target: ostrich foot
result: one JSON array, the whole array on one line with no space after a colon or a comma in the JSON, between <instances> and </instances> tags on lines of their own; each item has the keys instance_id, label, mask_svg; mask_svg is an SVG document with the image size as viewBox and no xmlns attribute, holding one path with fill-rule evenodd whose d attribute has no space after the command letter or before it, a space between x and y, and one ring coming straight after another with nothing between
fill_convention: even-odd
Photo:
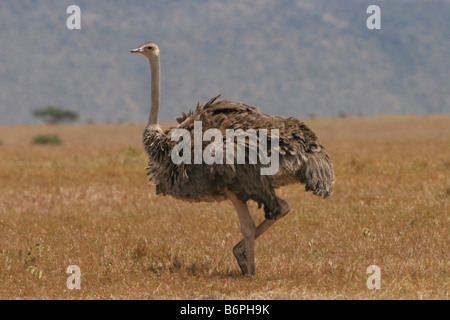
<instances>
[{"instance_id":1,"label":"ostrich foot","mask_svg":"<svg viewBox=\"0 0 450 320\"><path fill-rule=\"evenodd\" d=\"M290 208L290 206L287 201L277 196L276 196L280 209L272 212L265 206L264 209L265 213L265 217L266 219L275 221L284 216L289 212Z\"/></svg>"},{"instance_id":2,"label":"ostrich foot","mask_svg":"<svg viewBox=\"0 0 450 320\"><path fill-rule=\"evenodd\" d=\"M243 275L247 275L248 273L248 268L247 263L246 254L243 241L242 241L235 245L233 249L233 253L235 257Z\"/></svg>"},{"instance_id":3,"label":"ostrich foot","mask_svg":"<svg viewBox=\"0 0 450 320\"><path fill-rule=\"evenodd\" d=\"M280 212L281 213L276 216L275 215L275 220L277 220L282 217L286 215L290 210L290 206L288 202L285 200L277 196L278 203L279 203L281 208Z\"/></svg>"},{"instance_id":4,"label":"ostrich foot","mask_svg":"<svg viewBox=\"0 0 450 320\"><path fill-rule=\"evenodd\" d=\"M271 226L275 223L276 220L286 215L290 211L290 206L287 201L277 196L277 199L280 205L281 209L281 213L274 219L266 219L256 227L255 235L255 239L259 237L263 233ZM249 274L247 262L244 240L242 240L237 244L233 247L233 253L236 259L241 270L243 275Z\"/></svg>"}]
</instances>

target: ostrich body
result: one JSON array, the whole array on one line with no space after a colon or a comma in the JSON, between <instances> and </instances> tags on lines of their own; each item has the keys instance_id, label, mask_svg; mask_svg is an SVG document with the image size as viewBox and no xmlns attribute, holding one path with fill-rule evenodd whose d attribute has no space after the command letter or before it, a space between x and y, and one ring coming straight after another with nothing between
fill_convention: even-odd
<instances>
[{"instance_id":1,"label":"ostrich body","mask_svg":"<svg viewBox=\"0 0 450 320\"><path fill-rule=\"evenodd\" d=\"M217 101L218 96L203 105L198 104L196 109L176 119L178 123L176 127L163 131L158 124L158 118L160 94L160 50L154 42L148 42L130 52L141 53L149 59L151 71L151 109L149 119L143 134L143 143L148 156L148 167L146 168L150 183L156 186L156 193L166 195L189 201L220 201L228 199L233 203L240 221L243 238L232 250L244 275L255 275L254 254L254 240L270 227L279 218L287 214L290 208L288 202L276 195L274 189L293 183L302 183L317 196L328 197L333 191L334 175L331 161L321 146L315 133L298 119L266 115L254 107L238 102L223 100ZM225 137L228 129L255 130L264 129L269 132L273 129L279 129L279 146L276 150L279 154L279 168L275 175L262 175L260 169L265 166L259 161L255 163L235 164L198 164L174 163L171 158L171 153L177 142L170 138L175 129L185 129L194 137L194 121L201 121L203 134L207 129L218 129ZM260 225L256 226L245 203L251 199L264 206L265 219ZM207 146L202 142L202 150ZM271 140L272 136L266 137Z\"/></svg>"}]
</instances>

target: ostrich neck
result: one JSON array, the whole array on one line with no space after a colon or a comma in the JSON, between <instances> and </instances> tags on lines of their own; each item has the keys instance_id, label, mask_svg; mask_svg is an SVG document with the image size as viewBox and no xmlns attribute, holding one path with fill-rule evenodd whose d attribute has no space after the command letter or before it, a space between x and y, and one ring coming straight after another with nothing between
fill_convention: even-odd
<instances>
[{"instance_id":1,"label":"ostrich neck","mask_svg":"<svg viewBox=\"0 0 450 320\"><path fill-rule=\"evenodd\" d=\"M160 96L160 64L159 55L154 57L149 57L151 73L151 106L150 115L148 120L147 127L159 124L158 123L159 104Z\"/></svg>"}]
</instances>

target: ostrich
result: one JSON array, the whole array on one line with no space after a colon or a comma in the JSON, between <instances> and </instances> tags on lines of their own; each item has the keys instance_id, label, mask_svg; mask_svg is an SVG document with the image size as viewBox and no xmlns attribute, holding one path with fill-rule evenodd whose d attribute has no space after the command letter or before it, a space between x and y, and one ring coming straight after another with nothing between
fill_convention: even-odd
<instances>
[{"instance_id":1,"label":"ostrich","mask_svg":"<svg viewBox=\"0 0 450 320\"><path fill-rule=\"evenodd\" d=\"M147 175L151 184L156 186L156 194L170 195L176 198L188 201L221 201L229 199L235 207L240 223L243 239L233 247L233 253L241 270L243 275L250 276L255 274L254 254L254 241L279 219L288 213L290 209L288 202L275 194L275 188L294 183L306 184L305 190L325 198L333 192L334 176L332 163L314 132L298 119L267 115L260 112L257 108L238 102L223 100L218 101L219 96L213 98L203 105L198 104L196 109L177 118L178 126L163 131L158 123L158 117L160 98L160 50L156 43L148 42L130 52L139 53L147 57L150 63L151 77L151 108L148 122L143 133L143 144L148 157ZM279 169L274 175L262 175L260 169L265 166L261 162L240 164L173 163L171 154L177 142L170 139L176 129L185 129L194 137L194 126L197 121L201 122L203 131L213 128L225 133L228 129L241 130L256 129L279 129L279 146L276 151L279 155ZM265 219L256 227L246 203L250 199L258 203L259 207L264 206ZM269 135L269 141L275 138ZM202 148L206 148L203 141Z\"/></svg>"}]
</instances>

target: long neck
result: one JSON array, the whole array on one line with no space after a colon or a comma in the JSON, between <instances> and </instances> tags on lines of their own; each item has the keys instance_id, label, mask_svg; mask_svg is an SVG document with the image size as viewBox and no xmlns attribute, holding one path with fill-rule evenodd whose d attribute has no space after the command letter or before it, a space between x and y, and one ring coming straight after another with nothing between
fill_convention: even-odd
<instances>
[{"instance_id":1,"label":"long neck","mask_svg":"<svg viewBox=\"0 0 450 320\"><path fill-rule=\"evenodd\" d=\"M151 73L151 106L150 115L148 121L147 126L157 125L158 123L159 104L160 100L160 61L159 56L152 56L154 57L149 57Z\"/></svg>"}]
</instances>

